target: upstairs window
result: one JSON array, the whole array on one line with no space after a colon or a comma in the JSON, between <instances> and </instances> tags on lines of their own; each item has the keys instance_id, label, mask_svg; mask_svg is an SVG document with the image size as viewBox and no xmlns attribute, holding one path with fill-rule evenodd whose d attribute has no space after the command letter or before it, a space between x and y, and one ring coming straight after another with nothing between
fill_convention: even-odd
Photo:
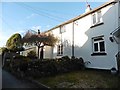
<instances>
[{"instance_id":1,"label":"upstairs window","mask_svg":"<svg viewBox=\"0 0 120 90\"><path fill-rule=\"evenodd\" d=\"M66 27L65 26L61 26L60 29L60 34L64 33L65 31L66 33Z\"/></svg>"},{"instance_id":2,"label":"upstairs window","mask_svg":"<svg viewBox=\"0 0 120 90\"><path fill-rule=\"evenodd\" d=\"M63 44L61 44L57 46L57 54L58 56L62 56L63 54Z\"/></svg>"},{"instance_id":3,"label":"upstairs window","mask_svg":"<svg viewBox=\"0 0 120 90\"><path fill-rule=\"evenodd\" d=\"M98 16L97 17L98 23L102 21L102 16L101 11L98 11L97 14Z\"/></svg>"},{"instance_id":4,"label":"upstairs window","mask_svg":"<svg viewBox=\"0 0 120 90\"><path fill-rule=\"evenodd\" d=\"M98 24L101 22L102 22L102 16L101 11L99 11L97 12L92 15L93 19L93 25Z\"/></svg>"},{"instance_id":5,"label":"upstairs window","mask_svg":"<svg viewBox=\"0 0 120 90\"><path fill-rule=\"evenodd\" d=\"M93 24L97 23L96 22L96 14L93 14Z\"/></svg>"},{"instance_id":6,"label":"upstairs window","mask_svg":"<svg viewBox=\"0 0 120 90\"><path fill-rule=\"evenodd\" d=\"M105 51L105 44L104 37L103 36L99 37L93 38L93 52L96 53L104 53Z\"/></svg>"}]
</instances>

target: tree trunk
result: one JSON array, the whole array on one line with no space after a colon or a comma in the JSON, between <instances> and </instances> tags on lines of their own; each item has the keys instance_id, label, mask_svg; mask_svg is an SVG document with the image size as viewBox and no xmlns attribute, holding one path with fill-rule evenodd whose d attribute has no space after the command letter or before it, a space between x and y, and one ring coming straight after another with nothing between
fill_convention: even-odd
<instances>
[{"instance_id":1,"label":"tree trunk","mask_svg":"<svg viewBox=\"0 0 120 90\"><path fill-rule=\"evenodd\" d=\"M41 47L40 56L41 61L43 58L44 52L43 51L43 47Z\"/></svg>"},{"instance_id":2,"label":"tree trunk","mask_svg":"<svg viewBox=\"0 0 120 90\"><path fill-rule=\"evenodd\" d=\"M39 52L40 46L38 46L38 60L39 58Z\"/></svg>"}]
</instances>

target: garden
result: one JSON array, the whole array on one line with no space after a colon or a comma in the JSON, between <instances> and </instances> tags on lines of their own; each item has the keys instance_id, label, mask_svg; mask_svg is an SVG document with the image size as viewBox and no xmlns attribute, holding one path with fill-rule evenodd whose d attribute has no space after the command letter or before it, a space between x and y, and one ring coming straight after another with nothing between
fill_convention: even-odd
<instances>
[{"instance_id":1,"label":"garden","mask_svg":"<svg viewBox=\"0 0 120 90\"><path fill-rule=\"evenodd\" d=\"M15 58L9 61L6 61L4 66L3 68L9 71L18 75L22 75L20 76L19 77L23 76L26 77L30 76L29 77L37 78L40 77L51 76L63 73L72 72L70 71L80 70L84 69L84 63L82 58L77 59L79 58L70 59L68 56L61 57L63 58L55 59L45 59L41 60L37 59L36 60L32 60L28 57L22 56L16 56Z\"/></svg>"},{"instance_id":2,"label":"garden","mask_svg":"<svg viewBox=\"0 0 120 90\"><path fill-rule=\"evenodd\" d=\"M99 89L106 88L119 88L120 83L119 80L120 82L120 77L116 76L118 75L113 75L108 71L94 70L90 70L86 69L86 70L73 71L71 72L60 74L53 77L53 76L48 77L44 78L45 77L35 79L39 82L52 88L95 88Z\"/></svg>"},{"instance_id":3,"label":"garden","mask_svg":"<svg viewBox=\"0 0 120 90\"><path fill-rule=\"evenodd\" d=\"M25 56L20 56L19 52L24 50L22 43L20 43L21 41L21 37L19 34L15 34L9 39L6 45L7 45L7 48L3 48L3 49L2 57L4 57L5 53L7 53L9 54L5 56L10 56L10 58L4 58L5 60L3 69L4 69L10 72L16 76L16 77L24 79L25 78L31 78L52 88L119 88L120 82L119 84L120 78L117 74L112 75L110 71L88 70L86 69L84 63L84 61L82 57L78 58L69 58L68 56L60 57L62 58L50 59L43 59L43 57L42 56L39 60L38 58L37 60L36 53L32 51L27 54L29 55ZM43 48L39 46L41 45L35 44L38 43L33 41L35 41L39 39L40 41L39 42L43 43L44 41L44 45L49 45L54 46L54 43L56 43L57 39L50 36L44 36L40 37L36 36L37 35L33 35L30 37L34 39L33 40L31 39L34 44L39 45L36 47ZM30 38L27 37L32 34L29 33L29 31L26 35L27 38L23 38L25 42L29 41L30 42ZM13 56L11 53L11 55L7 52L13 53ZM54 42L50 43L52 42L50 41L56 41ZM15 55L14 53L19 53L17 54ZM32 37L34 36L34 38ZM17 43L14 43L15 42ZM2 59L3 61L3 58Z\"/></svg>"},{"instance_id":4,"label":"garden","mask_svg":"<svg viewBox=\"0 0 120 90\"><path fill-rule=\"evenodd\" d=\"M8 61L6 61L5 65L3 68L8 71L15 75L19 78L21 78L23 79L27 77L27 78L31 78L34 80L38 81L38 82L48 86L48 87L53 88L119 88L119 84L120 78L117 74L112 75L110 71L96 70L86 69L84 65L83 59L81 58L72 58L72 59L67 56L61 57L63 58L55 59L47 59L39 60L41 59L32 60L28 57L22 56L18 56L13 59L14 60Z\"/></svg>"}]
</instances>

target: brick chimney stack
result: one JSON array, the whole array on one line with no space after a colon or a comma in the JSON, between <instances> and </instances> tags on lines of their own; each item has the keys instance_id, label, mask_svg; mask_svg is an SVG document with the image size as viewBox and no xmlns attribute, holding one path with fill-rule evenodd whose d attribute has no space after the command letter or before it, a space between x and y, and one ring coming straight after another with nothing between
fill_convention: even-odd
<instances>
[{"instance_id":1,"label":"brick chimney stack","mask_svg":"<svg viewBox=\"0 0 120 90\"><path fill-rule=\"evenodd\" d=\"M40 30L38 28L38 36L40 34Z\"/></svg>"}]
</instances>

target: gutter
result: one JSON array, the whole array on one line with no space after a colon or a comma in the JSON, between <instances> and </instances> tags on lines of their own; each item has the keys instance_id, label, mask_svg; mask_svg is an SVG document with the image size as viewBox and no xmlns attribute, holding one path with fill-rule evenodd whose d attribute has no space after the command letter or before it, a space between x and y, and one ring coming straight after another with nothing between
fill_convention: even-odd
<instances>
[{"instance_id":1,"label":"gutter","mask_svg":"<svg viewBox=\"0 0 120 90\"><path fill-rule=\"evenodd\" d=\"M110 2L108 2L106 3L97 8L94 9L86 13L80 15L74 18L62 23L63 24L60 24L54 27L49 30L48 30L43 33L46 33L50 31L52 31L52 30L65 25L73 22L84 17L97 11L109 5L117 3L119 0L114 0Z\"/></svg>"}]
</instances>

